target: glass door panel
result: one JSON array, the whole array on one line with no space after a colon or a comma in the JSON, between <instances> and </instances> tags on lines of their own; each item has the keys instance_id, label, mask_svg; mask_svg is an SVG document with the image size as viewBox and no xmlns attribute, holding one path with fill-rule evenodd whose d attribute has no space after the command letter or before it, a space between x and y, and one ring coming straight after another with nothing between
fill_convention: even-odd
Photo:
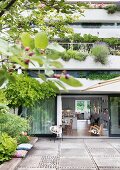
<instances>
[{"instance_id":1,"label":"glass door panel","mask_svg":"<svg viewBox=\"0 0 120 170\"><path fill-rule=\"evenodd\" d=\"M115 96L112 97L111 95L110 100L110 120L111 118L110 125L110 135L112 136L116 135L120 135L120 97L113 97Z\"/></svg>"},{"instance_id":2,"label":"glass door panel","mask_svg":"<svg viewBox=\"0 0 120 170\"><path fill-rule=\"evenodd\" d=\"M30 120L30 124L31 128L29 133L32 134L51 134L50 130L50 126L55 125L56 123L56 117L55 113L56 109L55 104L55 98L52 98L44 101L40 101L35 104L32 108L24 109L22 114L27 116Z\"/></svg>"}]
</instances>

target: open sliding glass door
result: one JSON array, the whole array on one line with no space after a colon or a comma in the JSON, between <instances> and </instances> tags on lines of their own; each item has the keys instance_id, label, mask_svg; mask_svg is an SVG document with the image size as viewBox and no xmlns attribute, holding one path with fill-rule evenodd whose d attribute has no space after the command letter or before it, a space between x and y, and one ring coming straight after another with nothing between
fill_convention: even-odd
<instances>
[{"instance_id":1,"label":"open sliding glass door","mask_svg":"<svg viewBox=\"0 0 120 170\"><path fill-rule=\"evenodd\" d=\"M110 116L109 131L109 135L112 136L120 136L120 95L110 95L109 98L109 106Z\"/></svg>"}]
</instances>

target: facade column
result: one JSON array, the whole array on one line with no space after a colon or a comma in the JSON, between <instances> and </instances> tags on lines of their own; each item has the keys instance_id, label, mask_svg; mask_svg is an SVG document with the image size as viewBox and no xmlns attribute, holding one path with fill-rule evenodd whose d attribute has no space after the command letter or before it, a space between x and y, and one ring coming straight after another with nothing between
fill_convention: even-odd
<instances>
[{"instance_id":1,"label":"facade column","mask_svg":"<svg viewBox=\"0 0 120 170\"><path fill-rule=\"evenodd\" d=\"M62 126L62 99L61 95L58 95L57 98L57 126L61 126L61 131L61 135L62 133L62 128L61 124ZM60 137L61 137L61 136L60 135Z\"/></svg>"}]
</instances>

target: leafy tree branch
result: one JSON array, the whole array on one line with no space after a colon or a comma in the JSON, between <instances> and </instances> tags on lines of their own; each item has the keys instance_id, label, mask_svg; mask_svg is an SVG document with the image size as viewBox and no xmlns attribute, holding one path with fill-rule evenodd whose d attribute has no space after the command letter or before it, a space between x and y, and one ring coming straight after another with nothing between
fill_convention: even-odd
<instances>
[{"instance_id":1,"label":"leafy tree branch","mask_svg":"<svg viewBox=\"0 0 120 170\"><path fill-rule=\"evenodd\" d=\"M10 6L14 6L12 5L18 0L12 0L9 2L7 2L7 5L3 8L4 9L0 11L0 17L7 11L12 7ZM5 3L5 2L4 1L4 3Z\"/></svg>"}]
</instances>

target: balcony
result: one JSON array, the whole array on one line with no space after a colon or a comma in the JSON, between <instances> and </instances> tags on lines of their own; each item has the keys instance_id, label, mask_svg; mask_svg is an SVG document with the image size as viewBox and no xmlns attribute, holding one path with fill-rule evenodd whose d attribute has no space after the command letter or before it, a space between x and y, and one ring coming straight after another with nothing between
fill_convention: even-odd
<instances>
[{"instance_id":1,"label":"balcony","mask_svg":"<svg viewBox=\"0 0 120 170\"><path fill-rule=\"evenodd\" d=\"M86 52L88 52L89 53L91 49L94 45L94 43L60 43L60 45L62 45L65 49L69 50L67 49L80 50ZM114 55L118 52L116 51L120 51L120 45L112 45L110 47L109 45L110 54L112 55Z\"/></svg>"}]
</instances>

